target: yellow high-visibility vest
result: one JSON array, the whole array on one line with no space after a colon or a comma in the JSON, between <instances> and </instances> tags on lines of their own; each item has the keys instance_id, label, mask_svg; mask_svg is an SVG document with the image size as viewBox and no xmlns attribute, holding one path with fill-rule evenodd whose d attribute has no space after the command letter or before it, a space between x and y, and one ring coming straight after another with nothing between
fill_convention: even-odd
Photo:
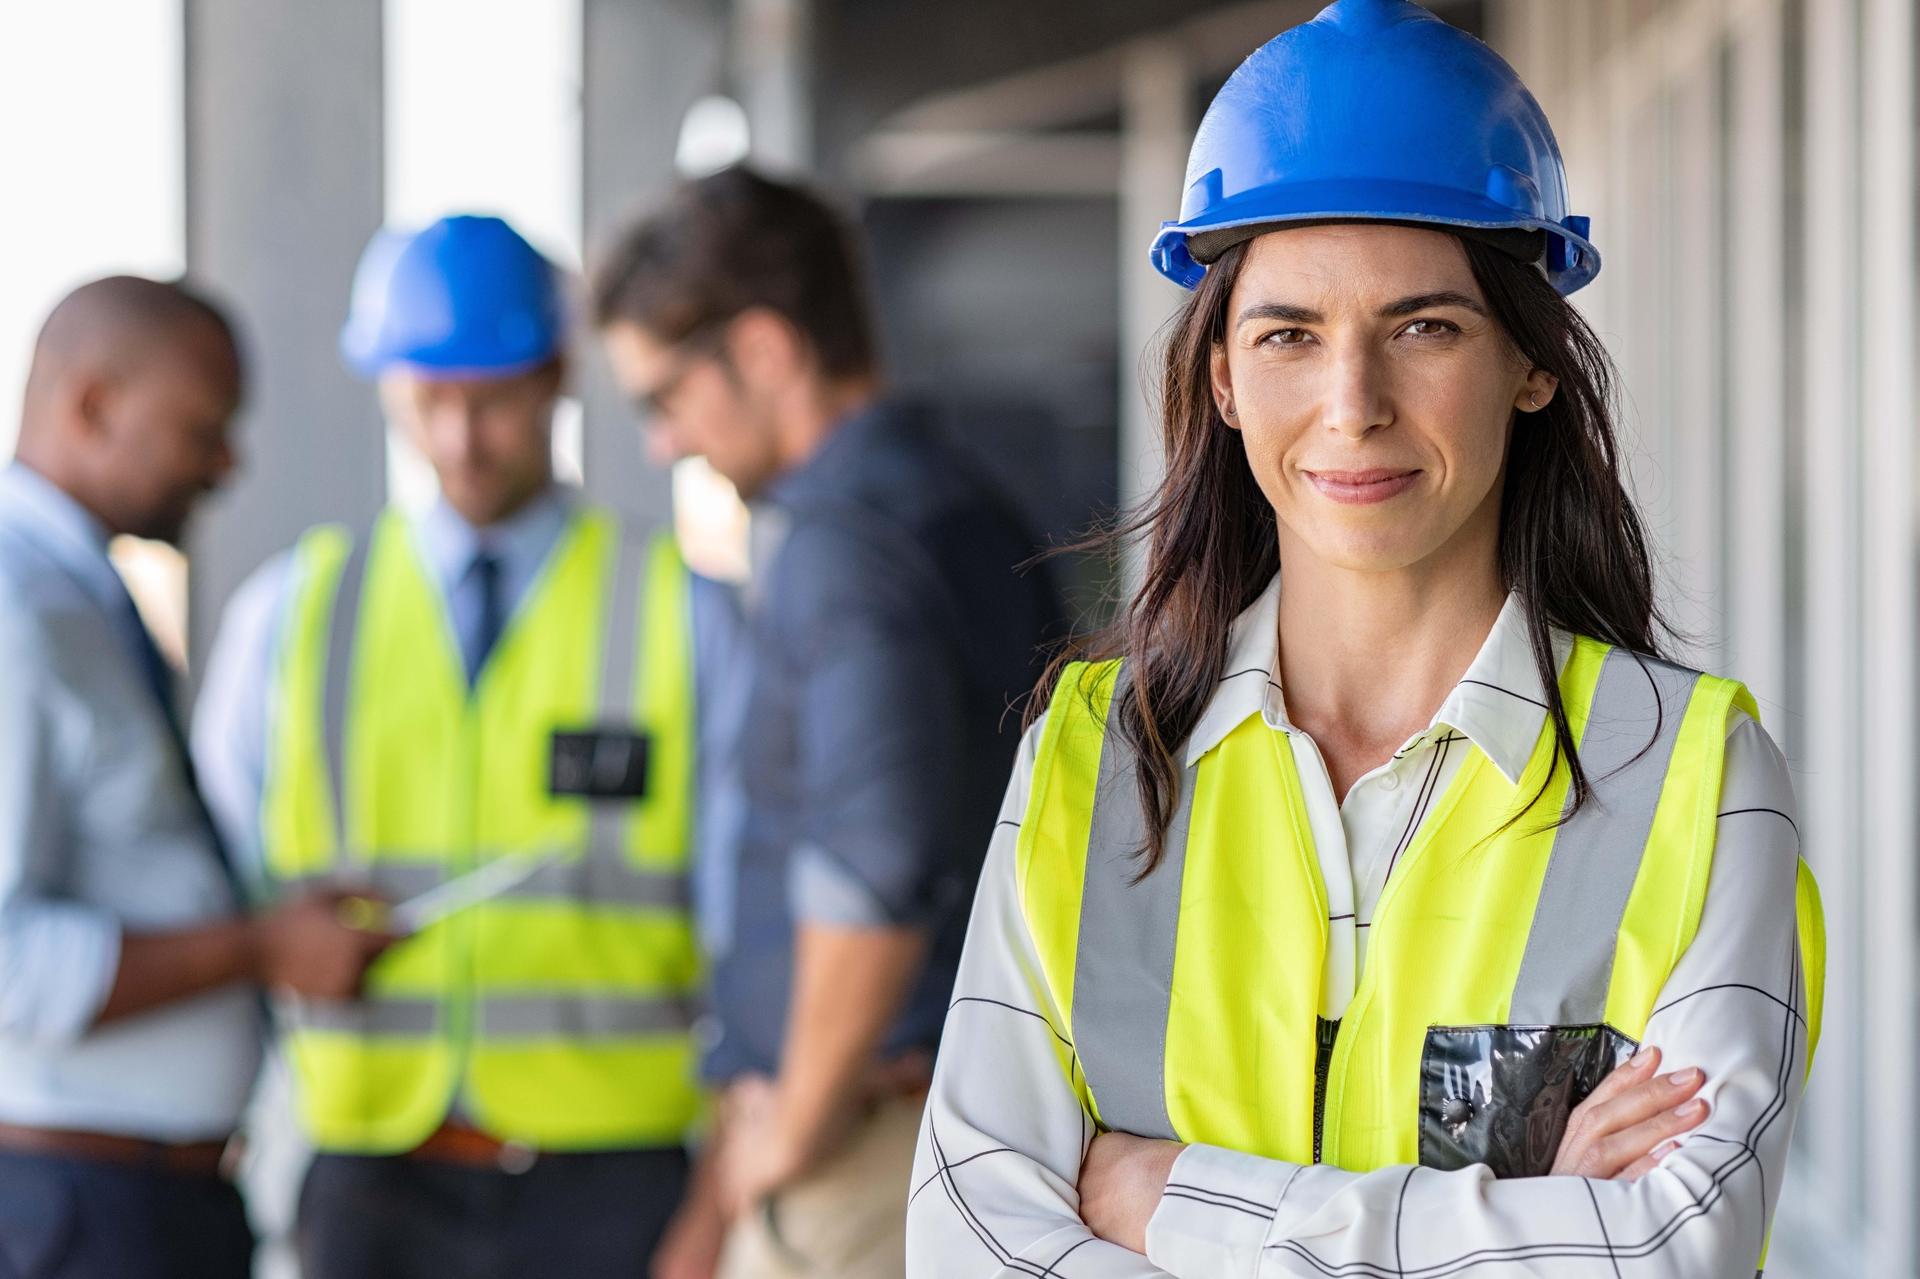
<instances>
[{"instance_id":1,"label":"yellow high-visibility vest","mask_svg":"<svg viewBox=\"0 0 1920 1279\"><path fill-rule=\"evenodd\" d=\"M505 894L438 920L384 954L369 971L362 999L341 1004L298 1000L287 1010L299 1119L318 1149L371 1154L411 1150L455 1108L492 1135L555 1151L677 1144L698 1111L690 1010L701 973L687 895L695 732L688 575L671 540L630 541L608 514L577 510L470 689L442 597L403 518L388 512L363 541L334 526L311 531L296 549L295 585L278 651L262 819L267 869L281 885L347 881L401 902L496 859L542 857L532 872Z\"/></svg>"},{"instance_id":2,"label":"yellow high-visibility vest","mask_svg":"<svg viewBox=\"0 0 1920 1279\"><path fill-rule=\"evenodd\" d=\"M1578 639L1559 682L1594 800L1563 821L1571 778L1548 723L1517 786L1474 749L1396 867L1373 917L1366 967L1350 1005L1337 1024L1318 1016L1329 909L1293 752L1285 737L1254 714L1186 770L1163 864L1138 883L1136 853L1144 842L1133 756L1109 720L1120 663L1069 666L1056 689L1038 750L1016 854L1021 903L1052 997L1072 1028L1059 1059L1088 1113L1106 1128L1363 1171L1404 1163L1451 1169L1484 1162L1502 1176L1548 1172L1571 1108L1638 1045L1666 980L1697 931L1712 862L1727 730L1735 707L1756 714L1742 686ZM1807 1003L1809 1060L1819 1032L1825 942L1816 887L1803 860L1798 867L1798 921Z\"/></svg>"}]
</instances>

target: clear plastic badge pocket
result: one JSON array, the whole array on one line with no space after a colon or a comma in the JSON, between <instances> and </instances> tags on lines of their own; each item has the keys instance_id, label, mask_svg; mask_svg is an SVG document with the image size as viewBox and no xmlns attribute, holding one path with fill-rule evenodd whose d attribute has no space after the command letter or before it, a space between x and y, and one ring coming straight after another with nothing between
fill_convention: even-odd
<instances>
[{"instance_id":1,"label":"clear plastic badge pocket","mask_svg":"<svg viewBox=\"0 0 1920 1279\"><path fill-rule=\"evenodd\" d=\"M1421 1072L1419 1163L1446 1171L1484 1163L1500 1178L1548 1175L1572 1110L1589 1096L1607 1074L1637 1051L1636 1042L1605 1024L1563 1026L1432 1027L1427 1034Z\"/></svg>"}]
</instances>

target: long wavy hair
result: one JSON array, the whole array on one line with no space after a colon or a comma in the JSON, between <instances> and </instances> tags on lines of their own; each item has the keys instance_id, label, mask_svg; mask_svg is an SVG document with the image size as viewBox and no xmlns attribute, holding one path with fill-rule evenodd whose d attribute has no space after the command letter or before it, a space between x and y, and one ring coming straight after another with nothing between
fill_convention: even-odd
<instances>
[{"instance_id":1,"label":"long wavy hair","mask_svg":"<svg viewBox=\"0 0 1920 1279\"><path fill-rule=\"evenodd\" d=\"M1227 428L1214 401L1209 372L1212 355L1227 339L1228 303L1246 257L1241 243L1216 260L1169 329L1159 390L1166 470L1155 494L1062 552L1098 550L1119 560L1144 540L1146 551L1142 584L1111 625L1068 646L1050 667L1028 709L1033 716L1047 705L1067 661L1126 658L1116 727L1133 749L1147 835L1139 875L1157 868L1179 799L1181 751L1223 676L1232 622L1262 593L1280 567L1275 516L1248 465L1241 432ZM1643 656L1659 656L1659 638L1670 633L1655 604L1652 561L1645 527L1622 482L1616 437L1613 366L1598 337L1536 269L1483 242L1457 236L1494 318L1521 360L1558 378L1558 393L1520 429L1510 432L1497 551L1501 579L1523 606L1531 651L1546 694L1557 754L1571 771L1569 816L1592 797L1558 686L1553 630L1588 636Z\"/></svg>"}]
</instances>

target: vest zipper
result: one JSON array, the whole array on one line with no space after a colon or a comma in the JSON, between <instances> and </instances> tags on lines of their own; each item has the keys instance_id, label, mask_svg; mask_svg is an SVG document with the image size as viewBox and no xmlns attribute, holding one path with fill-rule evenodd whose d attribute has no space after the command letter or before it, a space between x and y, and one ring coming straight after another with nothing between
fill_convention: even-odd
<instances>
[{"instance_id":1,"label":"vest zipper","mask_svg":"<svg viewBox=\"0 0 1920 1279\"><path fill-rule=\"evenodd\" d=\"M1317 1165L1322 1162L1325 1104L1332 1053L1340 1025L1340 1021L1318 1018L1317 1023L1313 1121L1312 1162Z\"/></svg>"}]
</instances>

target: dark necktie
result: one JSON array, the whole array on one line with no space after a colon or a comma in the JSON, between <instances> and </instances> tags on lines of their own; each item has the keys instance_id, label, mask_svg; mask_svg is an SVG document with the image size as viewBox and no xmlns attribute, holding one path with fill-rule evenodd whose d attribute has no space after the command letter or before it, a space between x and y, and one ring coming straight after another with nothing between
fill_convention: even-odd
<instances>
[{"instance_id":1,"label":"dark necktie","mask_svg":"<svg viewBox=\"0 0 1920 1279\"><path fill-rule=\"evenodd\" d=\"M247 899L244 887L201 793L176 702L173 670L153 640L131 596L123 590L121 625L136 649L136 656L144 678L161 711L185 778L189 793L205 829L206 836L237 904L244 905Z\"/></svg>"},{"instance_id":2,"label":"dark necktie","mask_svg":"<svg viewBox=\"0 0 1920 1279\"><path fill-rule=\"evenodd\" d=\"M467 624L461 636L462 654L469 683L474 682L499 638L505 621L501 585L502 564L498 556L484 549L474 556L464 577L463 588L468 594Z\"/></svg>"}]
</instances>

